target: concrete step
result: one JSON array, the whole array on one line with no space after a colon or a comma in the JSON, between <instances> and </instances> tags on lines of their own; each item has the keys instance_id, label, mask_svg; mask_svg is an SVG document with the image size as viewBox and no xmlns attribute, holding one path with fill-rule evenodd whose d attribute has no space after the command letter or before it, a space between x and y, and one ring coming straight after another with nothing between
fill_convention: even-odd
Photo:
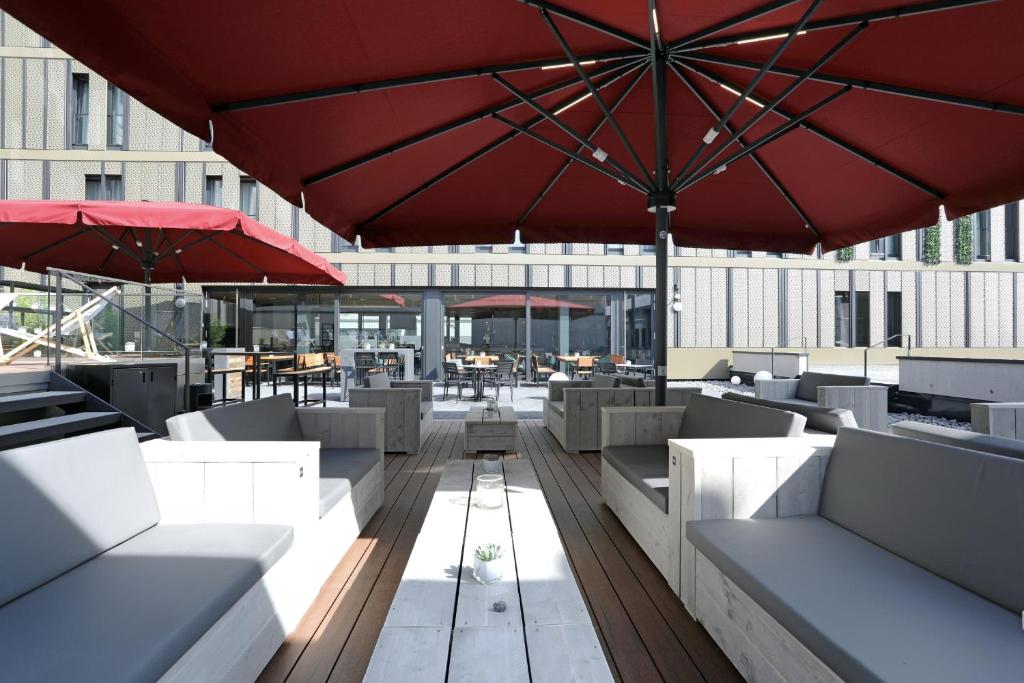
<instances>
[{"instance_id":1,"label":"concrete step","mask_svg":"<svg viewBox=\"0 0 1024 683\"><path fill-rule=\"evenodd\" d=\"M0 426L0 450L27 444L57 439L75 433L116 426L121 422L122 414L115 412L83 412Z\"/></svg>"},{"instance_id":2,"label":"concrete step","mask_svg":"<svg viewBox=\"0 0 1024 683\"><path fill-rule=\"evenodd\" d=\"M5 413L36 409L54 406L63 406L82 403L86 395L85 391L38 391L30 392L0 395L0 413Z\"/></svg>"}]
</instances>

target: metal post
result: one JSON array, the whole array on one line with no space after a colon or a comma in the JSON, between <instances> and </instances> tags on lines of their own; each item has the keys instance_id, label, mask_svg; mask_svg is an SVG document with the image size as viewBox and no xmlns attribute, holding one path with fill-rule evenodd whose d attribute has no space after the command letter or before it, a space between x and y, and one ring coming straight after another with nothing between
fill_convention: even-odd
<instances>
[{"instance_id":1,"label":"metal post","mask_svg":"<svg viewBox=\"0 0 1024 683\"><path fill-rule=\"evenodd\" d=\"M63 294L62 289L63 285L61 272L56 270L55 299L55 338L54 342L55 364L55 369L59 375L62 371L62 319L64 314L63 303Z\"/></svg>"},{"instance_id":2,"label":"metal post","mask_svg":"<svg viewBox=\"0 0 1024 683\"><path fill-rule=\"evenodd\" d=\"M152 325L152 302L151 298L152 294L151 284L152 272L151 268L144 267L144 287L143 294L144 298L143 317L146 324L142 326L141 332L140 349L140 358L143 357L147 346L151 343L151 337L148 326Z\"/></svg>"},{"instance_id":3,"label":"metal post","mask_svg":"<svg viewBox=\"0 0 1024 683\"><path fill-rule=\"evenodd\" d=\"M666 57L663 50L656 50L654 55L653 82L655 116L656 167L655 171L657 191L648 196L648 210L654 210L656 221L655 239L656 251L656 277L655 310L656 320L654 334L655 357L654 362L655 386L655 405L666 406L667 366L668 296L667 292L669 212L675 208L674 194L669 187L669 178L667 144L667 104L665 94Z\"/></svg>"}]
</instances>

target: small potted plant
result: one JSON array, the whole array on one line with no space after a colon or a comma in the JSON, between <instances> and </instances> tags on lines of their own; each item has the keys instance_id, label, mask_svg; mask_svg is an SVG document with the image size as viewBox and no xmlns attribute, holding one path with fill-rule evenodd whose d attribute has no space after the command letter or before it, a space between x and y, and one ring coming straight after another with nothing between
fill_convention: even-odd
<instances>
[{"instance_id":1,"label":"small potted plant","mask_svg":"<svg viewBox=\"0 0 1024 683\"><path fill-rule=\"evenodd\" d=\"M473 575L476 580L483 584L493 583L501 579L503 575L501 559L504 555L500 545L488 543L478 545L475 550L475 557Z\"/></svg>"}]
</instances>

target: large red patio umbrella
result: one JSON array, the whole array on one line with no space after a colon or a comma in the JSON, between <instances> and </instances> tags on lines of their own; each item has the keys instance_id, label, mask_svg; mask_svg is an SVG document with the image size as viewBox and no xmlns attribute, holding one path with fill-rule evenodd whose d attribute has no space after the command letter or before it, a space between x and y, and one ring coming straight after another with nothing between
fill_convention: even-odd
<instances>
[{"instance_id":1,"label":"large red patio umbrella","mask_svg":"<svg viewBox=\"0 0 1024 683\"><path fill-rule=\"evenodd\" d=\"M344 285L347 277L324 259L295 241L237 211L204 205L160 202L66 201L0 201L0 264L42 272L50 267L143 282L262 282Z\"/></svg>"},{"instance_id":2,"label":"large red patio umbrella","mask_svg":"<svg viewBox=\"0 0 1024 683\"><path fill-rule=\"evenodd\" d=\"M391 2L297 0L287 3L107 0L101 4L53 0L5 0L6 10L191 133L212 141L214 149L343 236L367 247L512 241L517 228L524 241L656 243L658 258L657 310L666 311L667 233L677 245L782 251L829 250L937 222L940 204L952 218L1024 196L1024 50L1024 3L1014 0L649 0L645 3L601 0L398 0ZM666 316L662 312L655 332L659 397L664 387Z\"/></svg>"}]
</instances>

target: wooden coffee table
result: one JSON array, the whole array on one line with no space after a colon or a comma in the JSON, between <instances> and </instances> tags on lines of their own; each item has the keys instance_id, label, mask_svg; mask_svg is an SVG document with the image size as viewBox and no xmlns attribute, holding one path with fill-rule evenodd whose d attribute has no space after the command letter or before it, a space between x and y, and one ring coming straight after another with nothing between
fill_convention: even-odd
<instances>
[{"instance_id":1,"label":"wooden coffee table","mask_svg":"<svg viewBox=\"0 0 1024 683\"><path fill-rule=\"evenodd\" d=\"M482 509L473 504L475 476L484 473L483 462L457 461L446 465L376 644L364 681L421 681L429 683L448 681L502 681L517 682L612 681L612 675L561 543L558 531L530 461L520 459L500 461L507 484L506 504L498 509ZM480 543L498 543L504 551L502 580L483 586L473 578L474 549ZM504 612L492 609L496 601L505 602Z\"/></svg>"},{"instance_id":2,"label":"wooden coffee table","mask_svg":"<svg viewBox=\"0 0 1024 683\"><path fill-rule=\"evenodd\" d=\"M514 408L507 406L501 406L495 411L487 411L479 406L470 408L465 419L464 432L464 452L515 452L518 424Z\"/></svg>"}]
</instances>

